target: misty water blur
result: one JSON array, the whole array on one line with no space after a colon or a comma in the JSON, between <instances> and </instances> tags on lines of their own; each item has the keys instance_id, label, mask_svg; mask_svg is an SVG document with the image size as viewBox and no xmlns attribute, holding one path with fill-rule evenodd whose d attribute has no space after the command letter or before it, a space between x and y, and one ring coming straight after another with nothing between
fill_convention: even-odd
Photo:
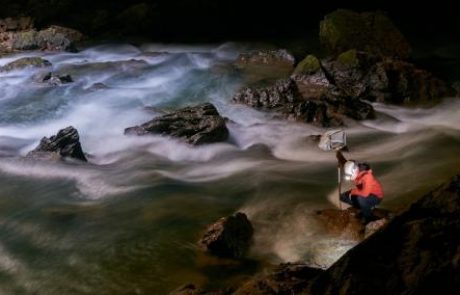
<instances>
[{"instance_id":1,"label":"misty water blur","mask_svg":"<svg viewBox=\"0 0 460 295\"><path fill-rule=\"evenodd\" d=\"M302 260L329 266L354 244L346 241L332 241L322 235L310 214L316 210L335 206L337 193L336 161L334 153L321 151L308 136L327 131L311 125L277 120L270 114L232 103L231 97L245 82L240 73L230 65L247 45L228 43L223 45L191 46L148 44L138 47L130 45L106 45L89 48L77 53L32 52L0 58L0 66L23 56L39 56L52 62L52 72L72 75L73 83L51 86L36 82L34 77L45 69L27 69L0 73L0 247L0 290L6 294L36 293L57 294L71 293L112 294L163 294L187 282L208 283L218 278L223 284L235 276L234 266L216 268L200 260L194 244L204 226L223 216L239 211L247 213L255 228L255 240L249 256L256 264L238 266L238 273L253 273L263 264ZM459 101L447 100L433 109L412 109L376 104L377 120L353 123L346 128L350 150L346 158L368 161L383 185L386 197L381 206L391 209L399 208L457 172L460 162L456 156L460 146ZM222 115L228 118L230 138L227 142L197 147L190 146L176 139L158 136L124 136L124 128L142 123L169 110L209 101L213 103ZM78 129L84 151L88 154L90 163L60 162L43 162L22 158L43 138L71 125Z\"/></svg>"}]
</instances>

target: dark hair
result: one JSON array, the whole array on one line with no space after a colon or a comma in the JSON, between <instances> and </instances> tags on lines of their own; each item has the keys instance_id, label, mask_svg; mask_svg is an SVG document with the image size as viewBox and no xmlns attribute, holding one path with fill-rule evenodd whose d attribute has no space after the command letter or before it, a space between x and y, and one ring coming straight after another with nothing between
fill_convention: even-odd
<instances>
[{"instance_id":1,"label":"dark hair","mask_svg":"<svg viewBox=\"0 0 460 295\"><path fill-rule=\"evenodd\" d=\"M358 166L359 171L367 171L371 169L371 168L369 164L365 162L360 162L359 161Z\"/></svg>"}]
</instances>

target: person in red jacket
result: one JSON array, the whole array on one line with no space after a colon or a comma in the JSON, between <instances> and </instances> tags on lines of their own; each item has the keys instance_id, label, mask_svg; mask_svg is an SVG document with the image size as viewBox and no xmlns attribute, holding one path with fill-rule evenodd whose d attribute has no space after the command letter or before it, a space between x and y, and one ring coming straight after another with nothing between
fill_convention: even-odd
<instances>
[{"instance_id":1,"label":"person in red jacket","mask_svg":"<svg viewBox=\"0 0 460 295\"><path fill-rule=\"evenodd\" d=\"M361 211L364 223L367 223L376 219L371 210L383 200L383 192L381 183L376 179L368 163L362 163L354 161L348 161L345 165L345 174L355 184L355 188L345 192L340 195L340 200L343 202L353 206Z\"/></svg>"}]
</instances>

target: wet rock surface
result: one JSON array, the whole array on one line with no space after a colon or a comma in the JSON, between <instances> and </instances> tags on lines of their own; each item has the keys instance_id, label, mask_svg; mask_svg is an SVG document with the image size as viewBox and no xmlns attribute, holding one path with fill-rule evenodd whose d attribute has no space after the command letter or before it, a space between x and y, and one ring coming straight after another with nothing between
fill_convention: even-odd
<instances>
[{"instance_id":1,"label":"wet rock surface","mask_svg":"<svg viewBox=\"0 0 460 295\"><path fill-rule=\"evenodd\" d=\"M252 238L254 230L250 222L245 214L239 212L232 216L222 218L207 227L202 237L198 242L199 247L203 250L220 257L241 258L243 257L249 248Z\"/></svg>"},{"instance_id":2,"label":"wet rock surface","mask_svg":"<svg viewBox=\"0 0 460 295\"><path fill-rule=\"evenodd\" d=\"M316 277L324 271L320 269L313 268L301 263L287 263L285 264L281 264L277 266L267 275L263 275L248 282L236 290L233 294L241 295L258 294L301 294L302 290L307 286L309 279Z\"/></svg>"},{"instance_id":3,"label":"wet rock surface","mask_svg":"<svg viewBox=\"0 0 460 295\"><path fill-rule=\"evenodd\" d=\"M157 134L166 135L183 139L189 144L196 145L226 141L228 137L228 130L225 124L225 119L221 117L215 107L209 103L197 106L184 108L168 114L161 116L143 124L125 129L125 134L143 135L150 134Z\"/></svg>"},{"instance_id":4,"label":"wet rock surface","mask_svg":"<svg viewBox=\"0 0 460 295\"><path fill-rule=\"evenodd\" d=\"M79 139L79 135L77 130L71 126L61 130L55 135L50 137L51 138L46 137L42 138L39 145L32 151L27 154L27 158L40 159L50 159L71 158L83 161L87 161L82 149Z\"/></svg>"}]
</instances>

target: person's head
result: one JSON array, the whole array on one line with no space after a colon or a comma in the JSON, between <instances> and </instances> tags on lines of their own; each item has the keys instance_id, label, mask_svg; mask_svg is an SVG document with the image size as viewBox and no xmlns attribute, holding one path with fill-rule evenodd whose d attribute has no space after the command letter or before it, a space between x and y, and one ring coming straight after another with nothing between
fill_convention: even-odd
<instances>
[{"instance_id":1,"label":"person's head","mask_svg":"<svg viewBox=\"0 0 460 295\"><path fill-rule=\"evenodd\" d=\"M359 173L363 171L366 171L370 170L370 166L368 163L364 162L358 162L354 160L350 160L345 163L344 167L345 179L348 180L355 180Z\"/></svg>"},{"instance_id":2,"label":"person's head","mask_svg":"<svg viewBox=\"0 0 460 295\"><path fill-rule=\"evenodd\" d=\"M370 163L364 162L358 162L357 165L360 172L363 171L367 171L371 169L370 165L368 164Z\"/></svg>"}]
</instances>

